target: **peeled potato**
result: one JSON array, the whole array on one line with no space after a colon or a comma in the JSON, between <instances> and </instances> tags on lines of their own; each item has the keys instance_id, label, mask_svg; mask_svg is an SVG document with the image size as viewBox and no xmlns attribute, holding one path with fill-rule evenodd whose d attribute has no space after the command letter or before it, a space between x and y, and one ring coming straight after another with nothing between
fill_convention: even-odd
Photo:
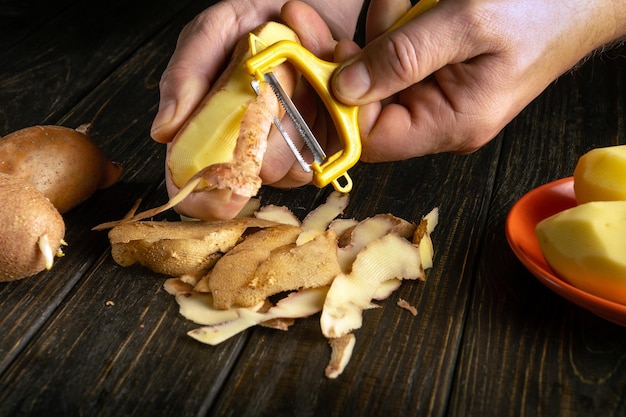
<instances>
[{"instance_id":1,"label":"peeled potato","mask_svg":"<svg viewBox=\"0 0 626 417\"><path fill-rule=\"evenodd\" d=\"M593 294L626 305L626 201L604 201L585 203L558 213L540 222L536 228L539 245L549 265L561 277L576 287Z\"/></svg>"},{"instance_id":2,"label":"peeled potato","mask_svg":"<svg viewBox=\"0 0 626 417\"><path fill-rule=\"evenodd\" d=\"M86 200L98 189L105 188L117 182L121 174L121 166L110 161L86 133L87 128L83 126L76 130L60 126L33 126L16 131L0 138L0 172L20 177L31 183L39 191L50 200L60 213L64 213Z\"/></svg>"},{"instance_id":3,"label":"peeled potato","mask_svg":"<svg viewBox=\"0 0 626 417\"><path fill-rule=\"evenodd\" d=\"M245 68L244 63L253 53L281 40L297 41L297 36L289 27L276 22L266 22L237 44L228 66L168 146L166 165L166 182L170 199L177 195L193 180L198 181L190 194L174 208L181 214L206 220L227 219L234 217L257 192L261 185L259 174L266 147L267 138L275 116L280 117L284 112L271 88L265 83L261 83L257 96L251 85L252 78ZM274 69L274 74L288 93L293 91L298 75L290 65L282 64Z\"/></svg>"},{"instance_id":4,"label":"peeled potato","mask_svg":"<svg viewBox=\"0 0 626 417\"><path fill-rule=\"evenodd\" d=\"M55 256L60 253L60 248L63 242L65 227L62 216L50 201L25 180L18 177L0 173L0 230L0 281L13 281L31 276L51 267Z\"/></svg>"},{"instance_id":5,"label":"peeled potato","mask_svg":"<svg viewBox=\"0 0 626 417\"><path fill-rule=\"evenodd\" d=\"M626 145L620 145L593 149L582 156L579 160L574 171L574 188L576 200L580 204L592 201L601 201L626 200Z\"/></svg>"}]
</instances>

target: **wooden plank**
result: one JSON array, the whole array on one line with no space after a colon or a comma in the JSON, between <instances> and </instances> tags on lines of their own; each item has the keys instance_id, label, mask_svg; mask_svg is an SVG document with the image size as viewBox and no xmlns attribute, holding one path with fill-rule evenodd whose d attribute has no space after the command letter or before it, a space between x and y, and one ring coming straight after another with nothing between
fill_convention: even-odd
<instances>
[{"instance_id":1,"label":"wooden plank","mask_svg":"<svg viewBox=\"0 0 626 417\"><path fill-rule=\"evenodd\" d=\"M603 320L559 297L541 284L517 262L505 239L504 223L508 210L517 199L534 187L553 180L571 175L578 157L591 148L626 143L626 89L626 61L623 50L620 58L603 62L597 58L571 74L564 76L553 85L506 129L502 162L499 168L492 207L488 219L485 242L481 251L476 287L472 298L450 405L450 416L483 415L511 416L558 415L621 415L626 411L620 393L626 389L623 365L626 349L626 329Z\"/></svg>"},{"instance_id":2,"label":"wooden plank","mask_svg":"<svg viewBox=\"0 0 626 417\"><path fill-rule=\"evenodd\" d=\"M114 0L105 2L77 2L62 13L40 24L35 32L19 41L14 49L0 50L0 59L4 63L0 79L0 135L25 127L38 124L54 124L109 74L152 36L178 11L189 2L153 1L134 2L132 8L123 0Z\"/></svg>"},{"instance_id":3,"label":"wooden plank","mask_svg":"<svg viewBox=\"0 0 626 417\"><path fill-rule=\"evenodd\" d=\"M302 321L285 333L264 329L255 329L229 381L209 415L330 415L445 415L447 408L447 393L453 381L455 358L462 333L471 280L490 197L490 174L497 163L499 142L495 142L484 150L469 156L438 155L395 164L359 165L352 176L356 184L347 216L361 219L382 212L389 212L416 222L434 206L441 207L441 222L434 236L437 251L435 267L429 271L426 283L408 281L388 300L382 303L382 308L364 312L364 327L356 331L357 342L352 359L345 371L337 380L326 380L323 373L329 358L330 350L319 329L319 317L313 317ZM394 304L400 296L418 308L417 318Z\"/></svg>"},{"instance_id":4,"label":"wooden plank","mask_svg":"<svg viewBox=\"0 0 626 417\"><path fill-rule=\"evenodd\" d=\"M194 415L208 396L214 395L220 384L212 385L211 380L223 378L244 339L230 341L223 350L210 352L193 343L180 343L188 324L179 319L175 303L161 288L163 279L144 269L136 268L126 271L104 258L96 270L89 272L75 293L67 297L50 323L38 338L32 341L2 378L2 386L0 414L5 415L165 415Z\"/></svg>"},{"instance_id":5,"label":"wooden plank","mask_svg":"<svg viewBox=\"0 0 626 417\"><path fill-rule=\"evenodd\" d=\"M181 322L170 296L161 293L153 275L138 271L130 274L137 280L129 281L127 271L117 273L108 258L74 290L54 319L8 370L4 381L19 381L12 391L6 389L1 399L7 410L35 412L49 407L61 411L87 411L97 406L105 416L134 411L138 407L147 413L169 410L159 399L127 397L128 393L111 387L140 386L153 392L167 388L169 402L186 411L203 406L219 414L229 412L253 413L287 409L292 405L293 386L307 387L306 392L317 393L320 401L307 402L304 390L298 391L298 409L331 414L354 404L356 414L366 411L375 415L407 409L432 410L441 415L445 407L445 393L452 377L454 361L442 361L441 346L445 346L445 357L454 357L466 308L468 279L477 246L468 245L449 246L440 242L440 259L458 260L440 264L430 273L428 284L410 283L399 294L416 304L421 313L418 320L388 302L383 309L369 312L365 327L358 332L359 347L347 372L337 381L326 380L322 374L330 352L313 318L295 328L309 331L280 333L260 329L254 330L243 354L238 354L247 334L215 348L200 345L183 335L191 324ZM493 150L466 157L439 156L411 161L404 164L362 165L354 177L369 179L358 183L349 215L361 218L383 211L390 211L415 221L437 203L445 212L446 201L461 199L466 213L437 231L444 241L469 241L481 229L468 220L478 216L488 200L489 187L472 180L496 161ZM378 193L372 197L370 178L388 178L386 185L394 184L394 194ZM90 363L96 369L91 375L81 367L69 386L60 381L72 381L71 361ZM239 360L235 376L223 392L220 385L230 365L238 356ZM112 300L122 310L113 318L104 319L106 300ZM64 363L57 372L42 376L37 370L52 362ZM417 187L406 179L407 171L422 179L424 187ZM468 191L461 196L443 192L452 184ZM219 374L205 387L197 382L191 388L188 381L205 381L217 369ZM431 387L429 395L415 396L413 386ZM320 197L319 190L307 188L296 192L310 193L310 201ZM440 172L467 172L465 177L444 178ZM146 321L153 333L149 338L137 328ZM67 328L73 317L94 317L93 321L82 321ZM125 371L110 372L111 363L124 363ZM81 397L80 409L68 409ZM437 384L432 383L432 374L440 376ZM64 351L50 349L52 345L65 347ZM374 384L376 380L386 381L381 387ZM456 278L451 284L445 277L450 275ZM219 402L212 405L219 389ZM303 373L303 358L309 359ZM277 381L273 376L277 371L282 376ZM272 399L262 394L272 390ZM102 322L110 323L104 331ZM114 287L105 282L117 282Z\"/></svg>"},{"instance_id":6,"label":"wooden plank","mask_svg":"<svg viewBox=\"0 0 626 417\"><path fill-rule=\"evenodd\" d=\"M0 322L0 415L435 415L532 415L559 410L564 414L605 412L622 415L624 331L556 297L516 265L503 237L503 223L507 208L529 188L564 174L573 167L573 157L595 144L624 141L624 63L610 66L607 81L583 82L584 78L565 78L520 116L500 137L478 153L467 156L437 155L394 164L359 164L351 173L357 184L346 216L361 218L385 211L415 221L434 206L441 207L441 222L435 233L436 261L426 283L408 282L378 309L367 311L351 364L338 380L328 380L322 375L330 353L315 317L297 322L287 333L258 327L215 347L204 346L184 335L193 325L179 316L173 298L161 289L164 278L139 267L120 268L110 259L106 234L88 231L95 223L121 217L137 197L145 197L144 206L153 206L166 198L162 183L163 147L149 140L148 129L158 101L157 82L182 24L202 7L196 3L175 17L174 23L144 46L116 55L109 72L94 74L104 80L94 91L96 84L76 86L84 95L74 95L54 110L54 120L71 125L92 122L94 137L110 156L127 166L123 181L67 215L69 250L50 275L0 286L3 313ZM264 203L288 204L301 218L328 195L328 191L307 187L291 191L263 190ZM410 301L419 311L417 318L394 305L399 296ZM597 107L593 91L600 91L611 104ZM580 74L590 78L594 69L588 66ZM33 114L45 113L34 105ZM546 156L555 163L539 162ZM575 146L567 146L573 134Z\"/></svg>"},{"instance_id":7,"label":"wooden plank","mask_svg":"<svg viewBox=\"0 0 626 417\"><path fill-rule=\"evenodd\" d=\"M38 30L40 26L54 19L77 1L75 0L69 0L50 2L44 2L33 0L25 0L13 1L5 0L0 5L0 30L3 34L0 38L0 54L12 53L22 40Z\"/></svg>"},{"instance_id":8,"label":"wooden plank","mask_svg":"<svg viewBox=\"0 0 626 417\"><path fill-rule=\"evenodd\" d=\"M1 285L0 292L3 298L0 328L2 333L0 370L4 370L19 353L95 262L108 253L108 241L105 233L94 233L89 230L97 224L122 217L137 198L147 196L156 189L160 190L154 198L165 199L164 188L161 184L163 175L164 147L149 139L148 130L158 102L158 82L161 72L168 60L180 26L198 12L199 4L178 17L180 23L171 25L171 29L137 54L135 60L126 64L66 116L60 123L72 126L88 122L92 124L92 136L108 156L124 165L125 171L121 183L110 189L100 191L91 199L64 216L67 229L66 239L69 244L65 257L59 260L51 272L28 279ZM25 114L29 102L20 102ZM163 16L162 25L167 20Z\"/></svg>"}]
</instances>

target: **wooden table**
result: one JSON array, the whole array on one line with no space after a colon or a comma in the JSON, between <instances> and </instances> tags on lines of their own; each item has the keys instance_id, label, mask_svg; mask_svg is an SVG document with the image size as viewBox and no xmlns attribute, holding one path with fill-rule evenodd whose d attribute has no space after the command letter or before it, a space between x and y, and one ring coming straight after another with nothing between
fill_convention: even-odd
<instances>
[{"instance_id":1,"label":"wooden table","mask_svg":"<svg viewBox=\"0 0 626 417\"><path fill-rule=\"evenodd\" d=\"M436 257L426 282L407 282L378 309L367 311L350 364L336 381L323 377L330 350L319 329L318 317L300 320L287 332L256 327L216 347L203 345L185 335L196 326L179 315L175 300L163 290L164 277L141 267L122 268L113 262L106 233L89 230L96 224L122 217L138 197L150 208L167 200L163 183L164 147L150 140L149 129L158 104L158 83L182 26L211 3L191 0L85 2L62 0L43 5L27 0L0 3L0 135L35 124L57 124L72 127L91 122L93 137L111 158L125 165L123 180L65 215L69 247L51 271L19 282L0 283L0 416L189 416L193 415L272 416L448 416L623 415L626 411L626 330L563 299L538 282L517 260L507 243L504 231L505 216L518 198L540 184L571 175L577 158L592 147L626 143L626 51L623 47L589 61L579 69L558 79L488 145L472 155L436 155L393 164L360 164L351 172L355 183L346 217L363 218L386 211L414 222L436 205L440 208L440 223L434 234ZM324 200L329 191L307 187L288 191L263 189L262 203L287 205L300 217ZM416 318L396 305L397 298L404 298L419 309Z\"/></svg>"}]
</instances>

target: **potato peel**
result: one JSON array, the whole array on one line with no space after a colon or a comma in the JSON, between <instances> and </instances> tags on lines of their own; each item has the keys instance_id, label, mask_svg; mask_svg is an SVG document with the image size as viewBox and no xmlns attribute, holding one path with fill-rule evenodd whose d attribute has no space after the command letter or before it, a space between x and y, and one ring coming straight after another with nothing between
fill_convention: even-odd
<instances>
[{"instance_id":1,"label":"potato peel","mask_svg":"<svg viewBox=\"0 0 626 417\"><path fill-rule=\"evenodd\" d=\"M273 250L294 243L302 230L298 227L287 225L279 225L274 227L261 230L248 237L225 254L215 265L212 270L203 280L208 286L214 297L214 301L217 308L226 309L234 305L242 307L248 307L259 301L245 290L251 287L256 271L261 264L269 258Z\"/></svg>"},{"instance_id":2,"label":"potato peel","mask_svg":"<svg viewBox=\"0 0 626 417\"><path fill-rule=\"evenodd\" d=\"M182 316L201 326L188 332L189 336L205 344L216 345L256 325L287 331L294 320L320 313L320 327L331 348L331 356L325 371L326 378L336 378L343 372L350 360L356 341L354 331L362 326L364 310L381 307L377 302L386 299L401 286L403 280L425 280L424 269L432 267L434 255L431 234L438 222L438 209L431 210L417 225L389 214L376 215L361 221L337 218L346 208L349 196L333 192L324 204L318 207L301 222L288 208L276 206L260 207L251 217L219 222L206 222L218 228L241 222L245 224L226 245L221 247L218 261L204 273L188 273L167 280L164 285L167 292L174 295ZM140 239L159 246L168 236L174 238L193 237L167 222L160 222L164 232L149 229L132 234L127 232L125 240ZM115 235L123 227L118 226L110 232L112 243L123 240ZM277 297L281 294L288 294L274 304L269 301L270 296ZM130 225L123 225L131 231L142 226ZM413 312L414 308L407 302L403 306ZM208 242L216 239L217 234L207 237ZM199 229L203 222L182 222L196 224ZM192 238L200 240L203 232Z\"/></svg>"},{"instance_id":3,"label":"potato peel","mask_svg":"<svg viewBox=\"0 0 626 417\"><path fill-rule=\"evenodd\" d=\"M416 279L423 277L424 273L422 267L418 248L403 238L395 234L387 234L366 246L358 255L349 274L342 273L334 279L324 304L320 321L322 332L326 338L335 338L343 336L356 329L360 328L362 324L362 311L370 305L382 283L395 278Z\"/></svg>"},{"instance_id":4,"label":"potato peel","mask_svg":"<svg viewBox=\"0 0 626 417\"><path fill-rule=\"evenodd\" d=\"M313 239L318 235L324 232L335 218L342 214L347 206L349 201L349 194L333 191L329 196L324 204L320 205L306 216L302 222L301 226L303 230L297 241L298 246L308 241Z\"/></svg>"},{"instance_id":5,"label":"potato peel","mask_svg":"<svg viewBox=\"0 0 626 417\"><path fill-rule=\"evenodd\" d=\"M236 312L238 318L209 326L205 326L189 331L188 335L201 342L212 345L216 345L249 328L267 321L275 319L301 318L308 317L319 312L321 310L327 291L327 287L319 287L294 292L279 301L275 306L270 308L264 313L258 312L248 308L239 308L232 310Z\"/></svg>"},{"instance_id":6,"label":"potato peel","mask_svg":"<svg viewBox=\"0 0 626 417\"><path fill-rule=\"evenodd\" d=\"M325 370L325 376L330 379L334 379L341 375L349 362L356 342L356 338L354 334L350 333L341 337L328 340L331 347L331 358Z\"/></svg>"},{"instance_id":7,"label":"potato peel","mask_svg":"<svg viewBox=\"0 0 626 417\"><path fill-rule=\"evenodd\" d=\"M359 253L370 243L390 233L395 232L404 237L408 237L414 234L416 227L410 223L388 214L378 215L364 220L356 225L351 231L349 244L343 247L338 250L338 259L343 272L349 273L353 263Z\"/></svg>"},{"instance_id":8,"label":"potato peel","mask_svg":"<svg viewBox=\"0 0 626 417\"><path fill-rule=\"evenodd\" d=\"M336 255L337 241L336 235L331 231L327 231L304 244L297 246L288 245L273 251L267 259L259 265L247 286L239 289L237 300L244 299L248 302L253 301L261 301L270 296L283 292L328 285L341 271Z\"/></svg>"},{"instance_id":9,"label":"potato peel","mask_svg":"<svg viewBox=\"0 0 626 417\"><path fill-rule=\"evenodd\" d=\"M301 222L288 208L283 206L268 205L259 208L254 214L255 217L258 218L276 222L276 223L287 224L295 226L301 226Z\"/></svg>"},{"instance_id":10,"label":"potato peel","mask_svg":"<svg viewBox=\"0 0 626 417\"><path fill-rule=\"evenodd\" d=\"M171 276L178 276L186 274L204 274L228 251L236 245L245 231L249 228L264 228L275 226L276 223L260 219L250 218L243 218L228 221L214 222L191 221L185 222L167 222L149 221L126 223L121 224L110 230L109 235L112 257L120 266L128 266L138 263L151 269L155 272Z\"/></svg>"},{"instance_id":11,"label":"potato peel","mask_svg":"<svg viewBox=\"0 0 626 417\"><path fill-rule=\"evenodd\" d=\"M433 266L434 248L431 235L438 223L439 217L439 209L436 207L423 217L420 223L416 229L413 238L413 243L419 247L422 264L424 269L428 269Z\"/></svg>"}]
</instances>

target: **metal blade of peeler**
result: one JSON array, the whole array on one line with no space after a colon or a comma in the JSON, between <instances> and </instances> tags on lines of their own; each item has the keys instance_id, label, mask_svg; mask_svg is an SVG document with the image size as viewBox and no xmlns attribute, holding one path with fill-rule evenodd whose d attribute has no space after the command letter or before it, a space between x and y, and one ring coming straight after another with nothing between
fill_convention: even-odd
<instances>
[{"instance_id":1,"label":"metal blade of peeler","mask_svg":"<svg viewBox=\"0 0 626 417\"><path fill-rule=\"evenodd\" d=\"M264 79L270 85L287 114L291 120L307 146L311 152L316 163L322 164L326 158L326 154L310 129L306 122L289 96L284 90L282 86L273 73L269 72L264 74Z\"/></svg>"},{"instance_id":2,"label":"metal blade of peeler","mask_svg":"<svg viewBox=\"0 0 626 417\"><path fill-rule=\"evenodd\" d=\"M311 172L311 168L309 164L305 161L301 153L284 127L280 120L275 116L273 116L273 122L279 132L285 141L301 167L305 172ZM259 93L259 81L255 79L251 83L253 89L258 96Z\"/></svg>"}]
</instances>

